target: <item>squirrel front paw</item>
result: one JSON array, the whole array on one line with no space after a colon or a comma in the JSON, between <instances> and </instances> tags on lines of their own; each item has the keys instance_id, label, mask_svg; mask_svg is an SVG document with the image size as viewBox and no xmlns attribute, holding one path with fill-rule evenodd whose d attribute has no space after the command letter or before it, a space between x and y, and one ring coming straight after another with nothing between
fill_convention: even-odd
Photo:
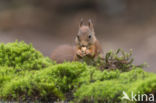
<instances>
[{"instance_id":1,"label":"squirrel front paw","mask_svg":"<svg viewBox=\"0 0 156 103\"><path fill-rule=\"evenodd\" d=\"M78 50L76 53L77 56L79 57L83 57L84 55L81 50Z\"/></svg>"},{"instance_id":2,"label":"squirrel front paw","mask_svg":"<svg viewBox=\"0 0 156 103\"><path fill-rule=\"evenodd\" d=\"M94 56L94 52L93 54L90 50L86 50L86 55L89 56Z\"/></svg>"}]
</instances>

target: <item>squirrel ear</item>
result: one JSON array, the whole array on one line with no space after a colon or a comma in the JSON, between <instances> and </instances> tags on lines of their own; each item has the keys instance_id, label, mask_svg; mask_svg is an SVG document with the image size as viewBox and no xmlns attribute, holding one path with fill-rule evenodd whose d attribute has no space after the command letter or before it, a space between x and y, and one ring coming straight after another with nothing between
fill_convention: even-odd
<instances>
[{"instance_id":1,"label":"squirrel ear","mask_svg":"<svg viewBox=\"0 0 156 103\"><path fill-rule=\"evenodd\" d=\"M90 18L88 21L88 25L91 30L94 31L94 27L92 22Z\"/></svg>"},{"instance_id":2,"label":"squirrel ear","mask_svg":"<svg viewBox=\"0 0 156 103\"><path fill-rule=\"evenodd\" d=\"M79 26L80 28L84 23L83 22L83 18L81 18Z\"/></svg>"}]
</instances>

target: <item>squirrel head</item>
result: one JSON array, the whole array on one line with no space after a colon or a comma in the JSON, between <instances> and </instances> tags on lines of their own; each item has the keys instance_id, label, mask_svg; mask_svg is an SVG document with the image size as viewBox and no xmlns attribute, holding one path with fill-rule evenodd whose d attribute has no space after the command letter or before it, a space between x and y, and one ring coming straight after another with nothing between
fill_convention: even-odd
<instances>
[{"instance_id":1,"label":"squirrel head","mask_svg":"<svg viewBox=\"0 0 156 103\"><path fill-rule=\"evenodd\" d=\"M79 30L75 40L76 44L81 47L89 47L89 46L94 44L96 41L95 33L94 30L93 24L90 18L88 21L88 24L86 25L84 25L83 20L82 18L79 25Z\"/></svg>"}]
</instances>

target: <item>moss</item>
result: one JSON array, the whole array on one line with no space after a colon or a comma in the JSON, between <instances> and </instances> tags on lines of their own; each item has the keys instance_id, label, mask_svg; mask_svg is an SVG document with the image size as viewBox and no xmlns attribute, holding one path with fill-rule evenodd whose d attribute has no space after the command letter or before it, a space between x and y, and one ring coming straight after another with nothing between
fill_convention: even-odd
<instances>
[{"instance_id":1,"label":"moss","mask_svg":"<svg viewBox=\"0 0 156 103\"><path fill-rule=\"evenodd\" d=\"M48 75L44 75L41 70L41 72L38 73L38 72L34 74L35 73L31 73L27 72L25 76L18 76L14 77L11 81L7 82L4 84L3 84L0 95L3 100L11 100L9 101L15 100L19 100L24 101L29 100L33 101L37 100L42 101L56 101L58 99L62 99L64 98L62 92L57 88L56 87L54 82L54 78Z\"/></svg>"},{"instance_id":2,"label":"moss","mask_svg":"<svg viewBox=\"0 0 156 103\"><path fill-rule=\"evenodd\" d=\"M0 88L2 86L4 82L11 80L15 75L15 70L13 68L7 67L0 67Z\"/></svg>"},{"instance_id":3,"label":"moss","mask_svg":"<svg viewBox=\"0 0 156 103\"><path fill-rule=\"evenodd\" d=\"M88 65L76 62L74 63L67 63L50 66L47 68L41 70L31 71L27 71L15 73L15 70L13 69L10 70L14 70L10 72L11 76L7 73L0 77L1 82L3 82L5 81L1 87L0 97L4 100L20 100L24 101L28 99L34 101L34 100L45 101L55 101L58 99L63 100L65 97L65 93L69 92L74 88L78 87L77 81L80 76L80 74L86 70L87 66ZM10 69L10 68L2 68L3 71L0 72L0 74L2 74Z\"/></svg>"},{"instance_id":4,"label":"moss","mask_svg":"<svg viewBox=\"0 0 156 103\"><path fill-rule=\"evenodd\" d=\"M111 70L105 69L102 71L99 69L97 69L98 65L90 66L85 63L75 62L67 62L60 64L56 64L52 62L49 58L45 58L39 51L35 50L32 46L27 44L23 42L15 42L13 43L9 43L5 45L0 43L0 100L9 101L16 101L29 102L34 101L51 102L64 100L76 103L92 103L90 102L99 103L123 103L126 101L121 101L122 93L124 90L129 96L132 90L136 94L139 90L141 94L142 93L156 93L156 76L154 73L150 73L143 71L144 70L130 63L131 59L128 59L128 64L122 63L121 60L127 60L126 58L130 56L130 54L124 54L120 60L113 53L109 56L107 52L107 60L104 61L104 67L111 63L113 64L117 62L122 65L116 65L116 69ZM114 58L116 62L112 62L112 58ZM122 67L118 69L117 67ZM99 65L103 65L103 63Z\"/></svg>"},{"instance_id":5,"label":"moss","mask_svg":"<svg viewBox=\"0 0 156 103\"><path fill-rule=\"evenodd\" d=\"M38 51L33 48L31 44L29 45L23 42L19 42L17 41L13 43L9 43L4 45L5 44L0 44L0 66L7 66L12 67L18 69L30 69L28 70L37 69L41 69L48 66L49 65L53 63L50 60L50 59L43 57L43 55Z\"/></svg>"},{"instance_id":6,"label":"moss","mask_svg":"<svg viewBox=\"0 0 156 103\"><path fill-rule=\"evenodd\" d=\"M156 91L156 75L151 73L144 72L143 70L139 68L135 68L129 72L120 73L119 76L115 76L115 78L110 78L107 80L100 81L96 81L92 83L82 85L75 93L75 102L80 103L89 103L93 101L96 103L116 103L121 102L122 92L124 91L130 95L131 91L135 92L133 93L138 93L138 91L141 93L151 93L155 91Z\"/></svg>"},{"instance_id":7,"label":"moss","mask_svg":"<svg viewBox=\"0 0 156 103\"><path fill-rule=\"evenodd\" d=\"M84 103L88 102L89 103L92 101L99 103L105 103L109 102L111 103L120 102L121 100L122 92L125 91L128 93L132 91L137 92L139 91L143 93L151 93L151 92L156 90L156 85L155 83L156 79L156 75L151 73L144 72L142 69L138 68L133 69L129 72L125 72L121 73L117 70L112 71L108 71L106 70L102 72L100 70L96 70L96 68L81 63L75 62L71 63L66 63L54 65L47 68L41 70L31 71L27 71L20 73L19 71L17 74L13 68L1 68L0 74L3 74L3 76L0 76L1 85L0 88L0 98L4 100L21 100L25 101L29 99L30 100L51 101L62 100L67 99L66 93L71 93L70 97L74 92L74 98L76 98L72 101L79 103Z\"/></svg>"}]
</instances>

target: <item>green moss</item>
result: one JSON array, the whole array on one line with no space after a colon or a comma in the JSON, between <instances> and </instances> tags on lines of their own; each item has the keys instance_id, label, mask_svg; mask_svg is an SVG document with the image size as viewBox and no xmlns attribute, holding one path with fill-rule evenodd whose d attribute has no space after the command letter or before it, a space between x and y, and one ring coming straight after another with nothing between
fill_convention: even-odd
<instances>
[{"instance_id":1,"label":"green moss","mask_svg":"<svg viewBox=\"0 0 156 103\"><path fill-rule=\"evenodd\" d=\"M59 64L55 66L51 67L48 69L44 71L44 72L48 73L46 75L48 74L53 76L54 79L55 77L55 83L57 87L59 87L60 90L65 93L70 91L73 88L77 86L78 78L80 78L82 72L83 74L84 70L85 72L88 67L86 64L83 64L78 62L74 62L72 63L67 63Z\"/></svg>"},{"instance_id":2,"label":"green moss","mask_svg":"<svg viewBox=\"0 0 156 103\"><path fill-rule=\"evenodd\" d=\"M156 91L156 75L151 73L144 72L143 70L139 68L135 68L129 72L120 73L120 75L119 76L115 76L115 78L109 78L108 80L100 81L96 81L92 83L88 84L85 84L80 87L75 93L75 102L80 103L89 103L93 101L96 103L116 103L121 102L121 97L123 96L122 92L124 91L130 95L131 92L138 93L138 91L141 93L151 93ZM109 72L108 73L109 75Z\"/></svg>"},{"instance_id":3,"label":"green moss","mask_svg":"<svg viewBox=\"0 0 156 103\"><path fill-rule=\"evenodd\" d=\"M57 88L56 87L54 81L55 81L53 77L52 79L52 76L46 75L43 74L42 71L41 72L31 73L27 72L25 76L18 76L14 77L11 81L5 83L2 87L0 95L3 100L19 100L26 101L28 99L33 101L36 100L43 101L47 101L51 100L52 101L56 101L58 99L63 99L64 97L61 91Z\"/></svg>"},{"instance_id":4,"label":"green moss","mask_svg":"<svg viewBox=\"0 0 156 103\"><path fill-rule=\"evenodd\" d=\"M15 75L15 70L13 68L7 67L0 67L0 88L2 86L4 82L11 80Z\"/></svg>"},{"instance_id":5,"label":"green moss","mask_svg":"<svg viewBox=\"0 0 156 103\"><path fill-rule=\"evenodd\" d=\"M132 91L136 92L140 91L142 93L151 93L151 92L156 90L156 75L151 73L144 72L142 69L138 68L133 69L129 72L125 72L121 73L117 70L111 71L106 71L106 70L102 72L100 70L96 70L96 68L81 63L75 62L71 63L66 63L54 65L47 68L40 70L32 71L18 72L17 74L13 68L1 68L0 74L3 74L3 76L0 76L0 82L2 83L0 87L0 98L4 100L19 100L19 99L24 101L28 99L34 101L34 100L45 101L51 101L62 100L67 99L66 94L70 92L72 95L74 92L74 98L75 96L74 102L80 103L84 103L88 102L89 103L94 100L95 103L109 103L107 102L113 103L117 102L117 103L121 101L122 92L125 91L129 93Z\"/></svg>"},{"instance_id":6,"label":"green moss","mask_svg":"<svg viewBox=\"0 0 156 103\"><path fill-rule=\"evenodd\" d=\"M29 45L23 42L19 42L17 41L13 43L9 43L5 45L4 44L0 44L0 66L7 66L12 67L18 69L30 69L28 70L37 69L41 69L48 66L49 65L53 63L50 60L50 59L43 57L43 55L38 51L33 48L31 44Z\"/></svg>"},{"instance_id":7,"label":"green moss","mask_svg":"<svg viewBox=\"0 0 156 103\"><path fill-rule=\"evenodd\" d=\"M34 101L34 100L47 101L55 101L58 99L63 100L65 97L65 93L67 93L74 88L78 87L77 81L80 76L80 74L86 70L88 65L76 62L74 63L75 62L72 63L67 63L55 65L49 67L41 70L31 71L20 72L16 73L13 71L10 72L12 73L9 73L13 75L8 76L8 73L5 73L0 79L1 80L5 81L1 87L0 97L4 99L2 100L23 100L30 99ZM6 68L3 68L4 72L6 72L6 70L10 70L7 67L5 71L4 69ZM0 74L3 74L3 71L1 71ZM14 70L15 69L10 69L12 70ZM7 79L3 79L6 78L7 76Z\"/></svg>"},{"instance_id":8,"label":"green moss","mask_svg":"<svg viewBox=\"0 0 156 103\"><path fill-rule=\"evenodd\" d=\"M41 53L34 49L31 45L27 45L26 43L22 42L16 42L12 43L5 44L0 44L0 100L9 101L22 101L29 102L34 101L51 102L65 100L70 101L76 103L90 103L94 101L94 103L119 103L126 102L121 100L123 90L130 95L131 91L135 93L139 92L142 93L156 93L156 76L154 73L150 73L146 72L130 63L131 59L128 59L128 64L124 62L123 65L121 61L124 60L130 56L130 54L124 54L120 60L117 56L115 59L115 54L111 53L110 57L107 53L107 59L99 65L105 64L103 67L107 66L107 64L111 63L113 64L117 62L122 65L116 65L116 67L122 67L118 69L109 70L105 69L102 71L96 68L99 66L90 66L84 63L76 62L67 62L60 64L54 64L49 58L45 58ZM115 62L112 62L112 58L114 58ZM110 64L109 68L112 66Z\"/></svg>"}]
</instances>

